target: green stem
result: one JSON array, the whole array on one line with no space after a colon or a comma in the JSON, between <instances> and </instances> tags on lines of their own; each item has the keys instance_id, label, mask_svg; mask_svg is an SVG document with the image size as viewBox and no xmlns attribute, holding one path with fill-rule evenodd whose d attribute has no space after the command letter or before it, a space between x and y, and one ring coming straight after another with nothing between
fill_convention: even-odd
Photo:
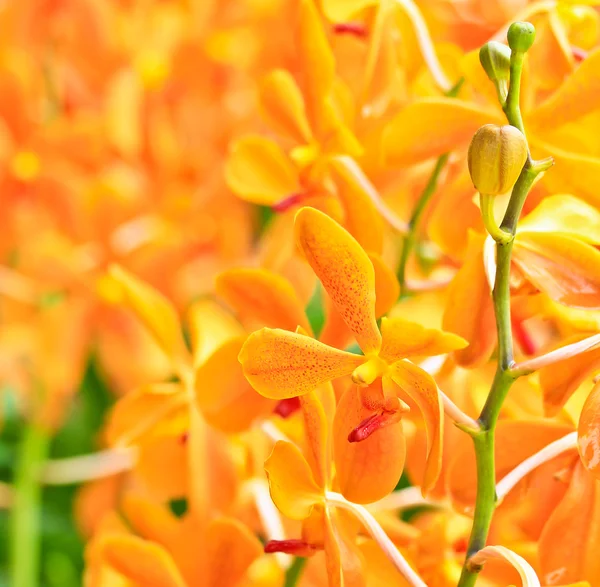
<instances>
[{"instance_id":1,"label":"green stem","mask_svg":"<svg viewBox=\"0 0 600 587\"><path fill-rule=\"evenodd\" d=\"M11 556L10 560L11 570L11 579L10 583L12 587L31 587L39 584L40 522L40 511L41 485L39 481L39 470L47 454L49 438L46 431L35 424L30 424L27 428L21 444L14 485L14 500L11 510L10 532Z\"/></svg>"},{"instance_id":2,"label":"green stem","mask_svg":"<svg viewBox=\"0 0 600 587\"><path fill-rule=\"evenodd\" d=\"M512 237L511 233L506 232L499 227L494 216L494 201L495 197L487 194L480 194L480 206L485 229L496 242L508 242Z\"/></svg>"},{"instance_id":3,"label":"green stem","mask_svg":"<svg viewBox=\"0 0 600 587\"><path fill-rule=\"evenodd\" d=\"M436 163L428 182L420 196L414 209L408 224L409 229L403 243L399 265L397 273L398 280L401 288L401 292L404 293L406 278L406 268L409 257L415 243L418 227L423 214L429 202L436 190L440 175L448 160L450 154L446 153L439 157Z\"/></svg>"},{"instance_id":4,"label":"green stem","mask_svg":"<svg viewBox=\"0 0 600 587\"><path fill-rule=\"evenodd\" d=\"M503 110L510 124L518 129L525 135L525 130L520 108L520 97L521 75L524 58L524 53L518 52L512 52L510 66L510 85L506 101L503 106Z\"/></svg>"}]
</instances>

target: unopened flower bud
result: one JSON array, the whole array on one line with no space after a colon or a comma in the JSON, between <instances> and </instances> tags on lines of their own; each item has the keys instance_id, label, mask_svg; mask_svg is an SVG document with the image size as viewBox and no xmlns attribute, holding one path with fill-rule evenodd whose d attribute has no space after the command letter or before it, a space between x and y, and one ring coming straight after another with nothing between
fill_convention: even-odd
<instances>
[{"instance_id":1,"label":"unopened flower bud","mask_svg":"<svg viewBox=\"0 0 600 587\"><path fill-rule=\"evenodd\" d=\"M530 22L516 22L511 24L508 30L507 35L508 43L511 50L515 52L526 53L531 47L535 39L535 28Z\"/></svg>"},{"instance_id":2,"label":"unopened flower bud","mask_svg":"<svg viewBox=\"0 0 600 587\"><path fill-rule=\"evenodd\" d=\"M481 127L474 135L468 151L468 165L471 178L476 189L482 194L495 196L505 193L511 189L516 181L527 159L527 143L524 135L516 128L510 125L500 126L492 124L488 124Z\"/></svg>"},{"instance_id":3,"label":"unopened flower bud","mask_svg":"<svg viewBox=\"0 0 600 587\"><path fill-rule=\"evenodd\" d=\"M480 47L479 56L480 62L489 79L493 82L504 81L508 81L510 74L510 59L511 51L509 47L496 41L491 41Z\"/></svg>"}]
</instances>

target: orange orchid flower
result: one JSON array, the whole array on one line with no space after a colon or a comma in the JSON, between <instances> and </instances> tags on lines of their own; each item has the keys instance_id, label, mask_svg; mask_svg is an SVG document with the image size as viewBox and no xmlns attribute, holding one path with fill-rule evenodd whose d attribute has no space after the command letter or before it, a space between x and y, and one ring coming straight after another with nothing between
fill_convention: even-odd
<instances>
[{"instance_id":1,"label":"orange orchid flower","mask_svg":"<svg viewBox=\"0 0 600 587\"><path fill-rule=\"evenodd\" d=\"M393 385L397 385L422 411L428 430L428 464L424 485L425 492L436 481L441 461L442 404L434 381L427 373L406 359L441 354L464 346L464 341L457 336L424 328L403 320L383 318L380 332L375 319L375 281L373 265L358 243L340 226L324 214L311 208L303 208L296 216L295 229L297 241L307 260L323 284L333 303L365 354L359 355L335 349L302 334L265 328L251 335L242 348L240 358L246 378L261 395L278 399L306 394L326 382L349 374L358 386L367 387L383 376L383 388L374 392L362 391L362 403L371 410L373 416L355 430L356 441L379 428L396 421L403 408Z\"/></svg>"}]
</instances>

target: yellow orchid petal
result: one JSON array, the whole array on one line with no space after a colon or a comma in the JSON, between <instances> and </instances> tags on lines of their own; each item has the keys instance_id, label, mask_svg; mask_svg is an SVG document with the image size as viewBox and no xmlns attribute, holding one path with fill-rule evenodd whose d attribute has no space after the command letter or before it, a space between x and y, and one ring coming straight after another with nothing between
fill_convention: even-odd
<instances>
[{"instance_id":1,"label":"yellow orchid petal","mask_svg":"<svg viewBox=\"0 0 600 587\"><path fill-rule=\"evenodd\" d=\"M592 244L600 244L600 211L582 200L570 195L554 195L543 199L535 209L519 222L518 230L520 233L533 232L564 234Z\"/></svg>"},{"instance_id":2,"label":"yellow orchid petal","mask_svg":"<svg viewBox=\"0 0 600 587\"><path fill-rule=\"evenodd\" d=\"M367 252L381 253L383 245L384 225L382 217L373 204L368 192L375 189L370 183L368 179L355 161L347 156L337 156L330 159L331 172L337 188L337 194L341 202L345 215L344 224L347 229Z\"/></svg>"},{"instance_id":3,"label":"yellow orchid petal","mask_svg":"<svg viewBox=\"0 0 600 587\"><path fill-rule=\"evenodd\" d=\"M546 126L554 128L581 117L597 109L597 102L600 91L600 50L598 49L589 54L572 75L562 82L555 93L529 115L527 123L533 128L542 129Z\"/></svg>"},{"instance_id":4,"label":"yellow orchid petal","mask_svg":"<svg viewBox=\"0 0 600 587\"><path fill-rule=\"evenodd\" d=\"M236 194L245 200L257 204L270 206L299 191L298 176L295 168L282 149L272 140L259 136L245 136L233 143L230 154L225 167L225 178L230 189Z\"/></svg>"},{"instance_id":5,"label":"yellow orchid petal","mask_svg":"<svg viewBox=\"0 0 600 587\"><path fill-rule=\"evenodd\" d=\"M556 302L576 308L600 309L600 252L591 246L571 237L557 234L533 233L524 233L515 239L513 262L530 282Z\"/></svg>"},{"instance_id":6,"label":"yellow orchid petal","mask_svg":"<svg viewBox=\"0 0 600 587\"><path fill-rule=\"evenodd\" d=\"M324 499L323 489L318 486L307 462L299 450L294 444L284 441L278 441L274 446L273 451L265 463L265 469L269 483L270 492L274 503L285 516L295 520L302 520L309 517L315 505L320 503Z\"/></svg>"},{"instance_id":7,"label":"yellow orchid petal","mask_svg":"<svg viewBox=\"0 0 600 587\"><path fill-rule=\"evenodd\" d=\"M229 269L218 276L216 282L216 292L237 312L240 319L249 329L263 326L280 328L294 331L298 325L306 331L311 332L310 326L305 314L303 305L291 283L281 275L265 269L255 268Z\"/></svg>"},{"instance_id":8,"label":"yellow orchid petal","mask_svg":"<svg viewBox=\"0 0 600 587\"><path fill-rule=\"evenodd\" d=\"M152 587L186 587L186 583L180 574L170 554L163 548L157 544L134 536L122 535L114 535L104 539L102 545L102 554L107 563L120 573L137 584Z\"/></svg>"},{"instance_id":9,"label":"yellow orchid petal","mask_svg":"<svg viewBox=\"0 0 600 587\"><path fill-rule=\"evenodd\" d=\"M378 319L392 309L398 300L400 293L400 287L395 273L383 260L380 256L373 253L369 253L369 257L373 265L375 273L375 288L376 292L375 315Z\"/></svg>"},{"instance_id":10,"label":"yellow orchid petal","mask_svg":"<svg viewBox=\"0 0 600 587\"><path fill-rule=\"evenodd\" d=\"M296 239L304 253L306 258L330 296L334 305L356 338L364 353L377 352L381 344L381 336L376 324L375 311L375 274L373 265L365 252L351 235L327 215L312 208L303 208L296 214L295 227Z\"/></svg>"},{"instance_id":11,"label":"yellow orchid petal","mask_svg":"<svg viewBox=\"0 0 600 587\"><path fill-rule=\"evenodd\" d=\"M317 133L321 130L326 122L323 118L325 103L331 96L335 77L335 60L327 39L321 18L312 0L301 0L299 9L298 34L297 41L300 58L301 69L304 75L306 103L308 117Z\"/></svg>"},{"instance_id":12,"label":"yellow orchid petal","mask_svg":"<svg viewBox=\"0 0 600 587\"><path fill-rule=\"evenodd\" d=\"M491 355L496 342L495 319L491 294L485 273L483 259L483 236L470 232L469 237L469 244L465 261L449 287L447 303L443 319L443 328L459 335L469 342L468 347L453 354L458 364L464 367L474 367L487 361Z\"/></svg>"},{"instance_id":13,"label":"yellow orchid petal","mask_svg":"<svg viewBox=\"0 0 600 587\"><path fill-rule=\"evenodd\" d=\"M228 518L222 518L211 521L206 531L205 543L206 547L205 555L209 563L209 575L206 587L237 587L252 563L261 556L263 550L260 542L247 526L234 519Z\"/></svg>"},{"instance_id":14,"label":"yellow orchid petal","mask_svg":"<svg viewBox=\"0 0 600 587\"><path fill-rule=\"evenodd\" d=\"M390 367L390 377L410 398L419 408L424 418L427 434L427 461L422 488L423 495L427 493L435 484L439 476L442 465L443 419L443 407L437 385L431 376L419 367L407 361L399 361Z\"/></svg>"},{"instance_id":15,"label":"yellow orchid petal","mask_svg":"<svg viewBox=\"0 0 600 587\"><path fill-rule=\"evenodd\" d=\"M439 355L464 348L469 344L466 340L454 334L434 329L425 328L419 324L400 318L389 319L384 317L381 322L381 329L383 341L379 356L390 364L398 360L418 356L422 357Z\"/></svg>"},{"instance_id":16,"label":"yellow orchid petal","mask_svg":"<svg viewBox=\"0 0 600 587\"><path fill-rule=\"evenodd\" d=\"M244 373L251 385L262 395L269 398L280 399L299 396L314 390L320 385L337 378L349 374L364 361L364 357L332 348L307 336L282 330L265 328L250 335L239 353L239 360L242 364Z\"/></svg>"},{"instance_id":17,"label":"yellow orchid petal","mask_svg":"<svg viewBox=\"0 0 600 587\"><path fill-rule=\"evenodd\" d=\"M539 556L542 579L550 584L560 582L565 583L586 580L595 586L600 580L600 562L597 555L597 545L600 538L600 526L592 522L600 513L600 486L579 462L575 468L566 494L547 520L539 540Z\"/></svg>"},{"instance_id":18,"label":"yellow orchid petal","mask_svg":"<svg viewBox=\"0 0 600 587\"><path fill-rule=\"evenodd\" d=\"M199 366L205 360L218 348L227 341L243 334L243 329L230 313L226 312L221 306L212 300L202 299L193 303L188 311L187 316L195 367Z\"/></svg>"},{"instance_id":19,"label":"yellow orchid petal","mask_svg":"<svg viewBox=\"0 0 600 587\"><path fill-rule=\"evenodd\" d=\"M502 117L495 111L482 108L472 103L450 98L427 98L412 103L401 111L386 128L383 138L386 163L390 165L409 165L431 158L467 145L478 128L488 123L502 124Z\"/></svg>"},{"instance_id":20,"label":"yellow orchid petal","mask_svg":"<svg viewBox=\"0 0 600 587\"><path fill-rule=\"evenodd\" d=\"M188 356L187 349L182 335L179 318L174 307L168 299L159 292L118 265L112 265L109 269L109 276L120 286L120 292L128 308L133 312L151 334L168 358L176 362Z\"/></svg>"},{"instance_id":21,"label":"yellow orchid petal","mask_svg":"<svg viewBox=\"0 0 600 587\"><path fill-rule=\"evenodd\" d=\"M303 98L296 82L290 73L285 70L274 70L264 77L260 85L260 99L263 112L275 129L289 136L299 143L311 143L312 135L307 117Z\"/></svg>"},{"instance_id":22,"label":"yellow orchid petal","mask_svg":"<svg viewBox=\"0 0 600 587\"><path fill-rule=\"evenodd\" d=\"M256 418L270 414L275 406L274 402L258 394L249 384L244 376L238 356L247 337L243 336L228 341L220 347L196 370L195 385L195 397L198 407L208 422L215 427L228 433L240 432L248 428Z\"/></svg>"},{"instance_id":23,"label":"yellow orchid petal","mask_svg":"<svg viewBox=\"0 0 600 587\"><path fill-rule=\"evenodd\" d=\"M549 416L555 415L565 404L583 382L600 369L600 349L595 349L539 369L539 379L543 394L545 412ZM585 335L578 335L562 341L560 346L573 343L585 338Z\"/></svg>"},{"instance_id":24,"label":"yellow orchid petal","mask_svg":"<svg viewBox=\"0 0 600 587\"><path fill-rule=\"evenodd\" d=\"M341 492L347 499L355 503L370 503L382 498L393 490L400 478L404 467L406 448L404 435L399 418L394 422L378 429L360 442L349 442L349 434L363 422L374 416L374 412L366 407L362 400L362 390L356 386L352 386L341 398L334 418L334 454L337 477Z\"/></svg>"}]
</instances>

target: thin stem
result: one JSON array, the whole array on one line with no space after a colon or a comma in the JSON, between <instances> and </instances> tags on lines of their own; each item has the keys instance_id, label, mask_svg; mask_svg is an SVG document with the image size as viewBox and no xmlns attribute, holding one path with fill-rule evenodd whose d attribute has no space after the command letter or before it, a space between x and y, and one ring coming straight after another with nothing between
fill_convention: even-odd
<instances>
[{"instance_id":1,"label":"thin stem","mask_svg":"<svg viewBox=\"0 0 600 587\"><path fill-rule=\"evenodd\" d=\"M512 237L511 233L506 232L499 227L494 216L494 196L486 194L480 194L480 206L484 225L487 232L492 237L494 241L504 243L509 241Z\"/></svg>"},{"instance_id":2,"label":"thin stem","mask_svg":"<svg viewBox=\"0 0 600 587\"><path fill-rule=\"evenodd\" d=\"M39 470L47 454L49 439L46 431L36 424L32 423L26 428L20 449L19 459L16 468L10 526L10 540L11 550L10 557L11 577L10 584L14 587L29 587L39 584L40 532L41 487L39 479Z\"/></svg>"},{"instance_id":3,"label":"thin stem","mask_svg":"<svg viewBox=\"0 0 600 587\"><path fill-rule=\"evenodd\" d=\"M496 491L498 502L502 501L507 494L526 476L539 466L570 450L577 449L577 432L573 432L549 444L533 455L523 461L502 479L496 486Z\"/></svg>"},{"instance_id":4,"label":"thin stem","mask_svg":"<svg viewBox=\"0 0 600 587\"><path fill-rule=\"evenodd\" d=\"M500 559L512 565L518 572L521 578L523 587L540 587L540 582L534 570L531 566L524 558L512 551L502 546L489 546L484 548L470 559L469 565L480 570L487 561L491 559Z\"/></svg>"},{"instance_id":5,"label":"thin stem","mask_svg":"<svg viewBox=\"0 0 600 587\"><path fill-rule=\"evenodd\" d=\"M341 494L333 492L326 492L326 499L328 503L346 510L352 512L382 549L387 557L394 566L413 587L428 587L409 564L376 520L368 510L362 506L348 501Z\"/></svg>"},{"instance_id":6,"label":"thin stem","mask_svg":"<svg viewBox=\"0 0 600 587\"><path fill-rule=\"evenodd\" d=\"M406 268L409 256L414 246L419 225L424 212L428 204L435 192L443 170L448 162L449 157L449 153L444 153L438 159L427 183L419 198L410 218L402 248L397 274L398 279L401 289L403 293L406 285ZM464 78L460 78L456 84L446 91L446 97L456 97L464 82Z\"/></svg>"},{"instance_id":7,"label":"thin stem","mask_svg":"<svg viewBox=\"0 0 600 587\"><path fill-rule=\"evenodd\" d=\"M423 497L421 489L415 486L411 486L391 493L380 500L367 506L368 511L372 513L383 511L398 511L415 507L428 506L442 508L449 507L447 503L433 500Z\"/></svg>"},{"instance_id":8,"label":"thin stem","mask_svg":"<svg viewBox=\"0 0 600 587\"><path fill-rule=\"evenodd\" d=\"M520 109L520 94L521 74L524 58L524 52L513 51L511 55L510 68L510 85L507 97L503 107L504 112L510 124L518 129L525 135L525 130Z\"/></svg>"},{"instance_id":9,"label":"thin stem","mask_svg":"<svg viewBox=\"0 0 600 587\"><path fill-rule=\"evenodd\" d=\"M470 433L480 431L480 426L478 422L465 413L442 391L438 387L438 391L442 400L444 411L447 416L457 424L461 425L464 429L466 428Z\"/></svg>"}]
</instances>

